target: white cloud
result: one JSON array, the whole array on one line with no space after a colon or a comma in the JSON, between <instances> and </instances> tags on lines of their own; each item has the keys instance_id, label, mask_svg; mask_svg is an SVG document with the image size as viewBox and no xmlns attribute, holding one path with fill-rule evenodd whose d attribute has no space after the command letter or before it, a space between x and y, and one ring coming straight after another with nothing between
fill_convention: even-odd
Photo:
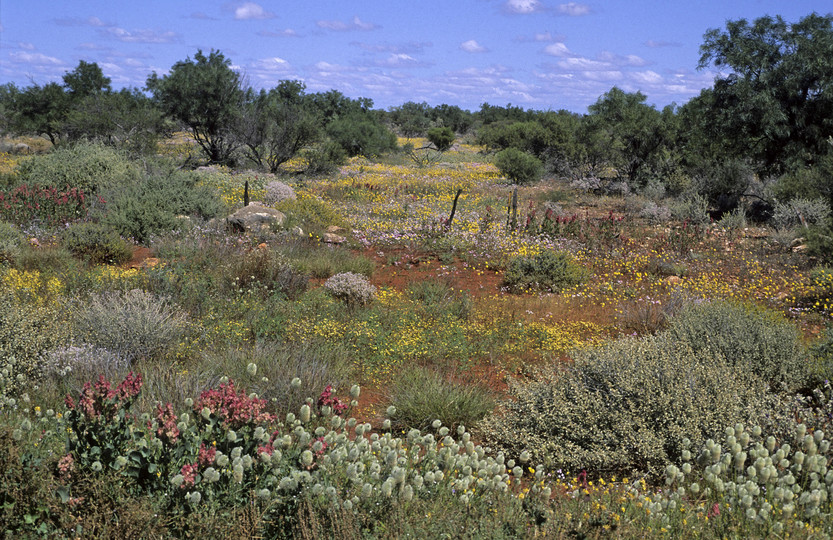
<instances>
[{"instance_id":1,"label":"white cloud","mask_svg":"<svg viewBox=\"0 0 833 540\"><path fill-rule=\"evenodd\" d=\"M24 50L35 50L35 48L34 44L26 42L18 42L18 47Z\"/></svg>"},{"instance_id":2,"label":"white cloud","mask_svg":"<svg viewBox=\"0 0 833 540\"><path fill-rule=\"evenodd\" d=\"M599 60L620 66L641 67L649 65L650 62L636 55L618 55L608 51L602 51L598 56Z\"/></svg>"},{"instance_id":3,"label":"white cloud","mask_svg":"<svg viewBox=\"0 0 833 540\"><path fill-rule=\"evenodd\" d=\"M608 70L612 67L610 63L588 59L583 57L576 57L572 58L567 58L557 63L560 68L568 70L593 71L601 71Z\"/></svg>"},{"instance_id":4,"label":"white cloud","mask_svg":"<svg viewBox=\"0 0 833 540\"><path fill-rule=\"evenodd\" d=\"M275 14L265 10L263 7L256 3L252 2L246 2L235 9L235 13L234 18L237 20L248 20L267 19L274 18Z\"/></svg>"},{"instance_id":5,"label":"white cloud","mask_svg":"<svg viewBox=\"0 0 833 540\"><path fill-rule=\"evenodd\" d=\"M475 40L469 40L461 43L460 48L466 52L473 53L483 53L488 51L488 49L480 44Z\"/></svg>"},{"instance_id":6,"label":"white cloud","mask_svg":"<svg viewBox=\"0 0 833 540\"><path fill-rule=\"evenodd\" d=\"M333 31L368 31L380 28L379 26L373 23L368 23L361 20L358 16L354 16L350 22L346 22L335 20L319 20L316 24L321 28Z\"/></svg>"},{"instance_id":7,"label":"white cloud","mask_svg":"<svg viewBox=\"0 0 833 540\"><path fill-rule=\"evenodd\" d=\"M50 65L55 66L59 66L65 63L57 58L38 53L21 52L17 51L11 53L9 56L12 62L23 64L29 64L41 66L46 66Z\"/></svg>"},{"instance_id":8,"label":"white cloud","mask_svg":"<svg viewBox=\"0 0 833 540\"><path fill-rule=\"evenodd\" d=\"M590 14L592 10L589 5L572 2L568 3L562 4L557 5L557 12L562 15L573 16L581 16Z\"/></svg>"},{"instance_id":9,"label":"white cloud","mask_svg":"<svg viewBox=\"0 0 833 540\"><path fill-rule=\"evenodd\" d=\"M504 9L508 12L518 14L528 14L543 10L543 6L539 0L507 0L504 5Z\"/></svg>"},{"instance_id":10,"label":"white cloud","mask_svg":"<svg viewBox=\"0 0 833 540\"><path fill-rule=\"evenodd\" d=\"M681 43L676 42L649 40L645 42L644 41L644 45L651 48L676 47L680 47Z\"/></svg>"},{"instance_id":11,"label":"white cloud","mask_svg":"<svg viewBox=\"0 0 833 540\"><path fill-rule=\"evenodd\" d=\"M277 31L261 30L256 34L263 37L301 37L294 29L287 28L287 29Z\"/></svg>"},{"instance_id":12,"label":"white cloud","mask_svg":"<svg viewBox=\"0 0 833 540\"><path fill-rule=\"evenodd\" d=\"M544 48L544 53L552 56L561 57L569 57L574 55L567 47L564 43L557 42L559 43L553 43L549 45Z\"/></svg>"},{"instance_id":13,"label":"white cloud","mask_svg":"<svg viewBox=\"0 0 833 540\"><path fill-rule=\"evenodd\" d=\"M179 35L172 31L158 31L147 29L142 29L130 31L117 27L101 30L102 34L116 39L123 42L130 43L164 44L177 42L180 40Z\"/></svg>"},{"instance_id":14,"label":"white cloud","mask_svg":"<svg viewBox=\"0 0 833 540\"><path fill-rule=\"evenodd\" d=\"M291 68L289 62L279 57L272 57L257 60L252 64L255 68L263 70L276 71L286 71Z\"/></svg>"},{"instance_id":15,"label":"white cloud","mask_svg":"<svg viewBox=\"0 0 833 540\"><path fill-rule=\"evenodd\" d=\"M664 81L663 77L659 74L655 72L650 70L641 71L630 73L629 75L635 82L643 84L655 85L660 84Z\"/></svg>"}]
</instances>

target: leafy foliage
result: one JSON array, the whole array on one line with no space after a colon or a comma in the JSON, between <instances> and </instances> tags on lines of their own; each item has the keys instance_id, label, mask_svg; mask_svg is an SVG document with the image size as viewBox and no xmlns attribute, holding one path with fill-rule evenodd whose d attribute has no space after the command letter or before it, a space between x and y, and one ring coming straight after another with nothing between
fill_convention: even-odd
<instances>
[{"instance_id":1,"label":"leafy foliage","mask_svg":"<svg viewBox=\"0 0 833 540\"><path fill-rule=\"evenodd\" d=\"M574 263L567 253L545 250L533 256L517 256L510 259L504 278L504 282L512 291L520 291L538 290L554 292L558 292L564 288L580 284L585 278L585 272L583 268Z\"/></svg>"},{"instance_id":2,"label":"leafy foliage","mask_svg":"<svg viewBox=\"0 0 833 540\"><path fill-rule=\"evenodd\" d=\"M515 148L508 148L496 154L494 162L503 175L518 184L525 184L533 182L540 178L542 171L542 165L540 161L533 156Z\"/></svg>"},{"instance_id":3,"label":"leafy foliage","mask_svg":"<svg viewBox=\"0 0 833 540\"><path fill-rule=\"evenodd\" d=\"M131 259L133 252L131 244L120 237L114 229L104 224L89 222L80 222L71 225L61 233L61 245L74 254L95 264L121 264Z\"/></svg>"}]
</instances>

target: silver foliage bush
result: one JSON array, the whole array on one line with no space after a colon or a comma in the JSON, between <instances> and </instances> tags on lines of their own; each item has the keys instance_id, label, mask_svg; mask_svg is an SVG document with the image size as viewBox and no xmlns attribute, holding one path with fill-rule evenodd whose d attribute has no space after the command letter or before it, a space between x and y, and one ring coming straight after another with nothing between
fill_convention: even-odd
<instances>
[{"instance_id":1,"label":"silver foliage bush","mask_svg":"<svg viewBox=\"0 0 833 540\"><path fill-rule=\"evenodd\" d=\"M343 272L335 275L329 278L324 284L324 288L333 296L345 302L349 305L364 305L368 304L374 300L376 296L376 287L372 285L364 275L351 272Z\"/></svg>"},{"instance_id":2,"label":"silver foliage bush","mask_svg":"<svg viewBox=\"0 0 833 540\"><path fill-rule=\"evenodd\" d=\"M75 325L81 339L88 343L108 350L130 362L140 358L152 357L163 352L178 342L185 334L188 328L187 316L181 309L167 299L139 289L134 289L125 292L119 291L93 294L85 305L81 305L75 320Z\"/></svg>"},{"instance_id":3,"label":"silver foliage bush","mask_svg":"<svg viewBox=\"0 0 833 540\"><path fill-rule=\"evenodd\" d=\"M809 199L797 198L785 203L777 202L774 207L772 221L775 227L780 230L793 228L802 225L802 218L807 226L825 223L832 213L830 207L823 198Z\"/></svg>"},{"instance_id":4,"label":"silver foliage bush","mask_svg":"<svg viewBox=\"0 0 833 540\"><path fill-rule=\"evenodd\" d=\"M276 204L285 200L296 200L296 195L293 189L285 183L278 181L270 181L265 187L265 193L263 197L263 202L269 205Z\"/></svg>"}]
</instances>

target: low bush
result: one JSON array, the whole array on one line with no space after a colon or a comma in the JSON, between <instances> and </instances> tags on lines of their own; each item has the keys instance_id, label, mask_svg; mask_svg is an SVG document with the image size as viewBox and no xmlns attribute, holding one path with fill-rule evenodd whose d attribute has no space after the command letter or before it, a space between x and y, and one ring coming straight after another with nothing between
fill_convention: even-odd
<instances>
[{"instance_id":1,"label":"low bush","mask_svg":"<svg viewBox=\"0 0 833 540\"><path fill-rule=\"evenodd\" d=\"M586 279L586 270L575 263L567 253L544 250L533 256L515 256L510 259L504 276L504 283L511 291L522 292L537 290L552 292L560 292L562 289L580 284Z\"/></svg>"},{"instance_id":2,"label":"low bush","mask_svg":"<svg viewBox=\"0 0 833 540\"><path fill-rule=\"evenodd\" d=\"M333 141L327 141L304 151L302 155L307 164L305 173L314 176L331 174L337 171L339 167L345 163L347 158L347 154L343 148L337 143Z\"/></svg>"},{"instance_id":3,"label":"low bush","mask_svg":"<svg viewBox=\"0 0 833 540\"><path fill-rule=\"evenodd\" d=\"M29 389L31 381L38 381L42 376L43 355L69 340L69 329L64 325L60 312L53 307L43 306L35 306L20 302L15 296L13 291L2 287L0 291L0 398L15 395L24 389Z\"/></svg>"},{"instance_id":4,"label":"low bush","mask_svg":"<svg viewBox=\"0 0 833 540\"><path fill-rule=\"evenodd\" d=\"M62 191L53 186L21 184L5 192L0 191L0 219L20 225L36 225L40 227L59 227L78 220L88 217L93 199L81 189L67 187Z\"/></svg>"},{"instance_id":5,"label":"low bush","mask_svg":"<svg viewBox=\"0 0 833 540\"><path fill-rule=\"evenodd\" d=\"M808 199L800 198L796 198L784 203L780 202L776 202L771 220L776 229L789 229L801 226L822 225L831 217L831 209L827 201L823 198Z\"/></svg>"},{"instance_id":6,"label":"low bush","mask_svg":"<svg viewBox=\"0 0 833 540\"><path fill-rule=\"evenodd\" d=\"M428 430L436 419L440 421L454 430L459 426L471 426L493 411L496 404L495 398L489 390L472 382L456 382L431 369L418 366L414 366L405 369L395 377L389 399L397 412L390 417L394 430L404 430L411 429Z\"/></svg>"},{"instance_id":7,"label":"low bush","mask_svg":"<svg viewBox=\"0 0 833 540\"><path fill-rule=\"evenodd\" d=\"M275 180L267 183L264 191L263 202L268 205L273 205L284 200L294 200L297 198L294 190L288 185L279 181Z\"/></svg>"},{"instance_id":8,"label":"low bush","mask_svg":"<svg viewBox=\"0 0 833 540\"><path fill-rule=\"evenodd\" d=\"M102 194L107 202L101 212L100 221L116 229L122 236L132 238L139 243L147 243L151 236L163 232L181 228L185 222L180 216L194 216L201 219L216 217L224 206L211 186L199 185L199 175L181 171L163 171L150 174L117 190L106 191Z\"/></svg>"},{"instance_id":9,"label":"low bush","mask_svg":"<svg viewBox=\"0 0 833 540\"><path fill-rule=\"evenodd\" d=\"M265 295L277 292L291 299L297 298L308 288L308 275L297 270L279 253L268 248L258 248L251 251L237 255L224 263L222 268L224 285L226 290L235 292L252 291L258 291Z\"/></svg>"},{"instance_id":10,"label":"low bush","mask_svg":"<svg viewBox=\"0 0 833 540\"><path fill-rule=\"evenodd\" d=\"M548 368L531 381L513 383L510 387L511 398L502 404L502 412L483 421L479 428L488 444L516 457L527 448L535 460L545 463L550 469L561 468L568 471L588 470L601 475L640 473L657 478L668 464L679 461L687 438L699 444L721 432L724 425L748 420L763 411L767 382L752 373L737 372L727 358L706 352L695 352L687 343L662 335L639 338L626 338L574 353L574 364L565 370Z\"/></svg>"},{"instance_id":11,"label":"low bush","mask_svg":"<svg viewBox=\"0 0 833 540\"><path fill-rule=\"evenodd\" d=\"M464 292L455 290L448 282L435 279L428 279L408 284L408 290L409 296L423 307L426 316L435 320L441 320L447 313L460 320L467 320L471 314L473 303L470 297Z\"/></svg>"},{"instance_id":12,"label":"low bush","mask_svg":"<svg viewBox=\"0 0 833 540\"><path fill-rule=\"evenodd\" d=\"M21 162L17 168L19 184L46 186L65 186L82 190L89 195L94 195L105 189L117 189L138 179L140 172L136 164L126 156L111 147L90 143L81 143L71 146L60 146L47 154L34 156Z\"/></svg>"},{"instance_id":13,"label":"low bush","mask_svg":"<svg viewBox=\"0 0 833 540\"><path fill-rule=\"evenodd\" d=\"M19 228L12 224L4 221L0 221L0 263L14 263L20 256L25 246L25 238Z\"/></svg>"},{"instance_id":14,"label":"low bush","mask_svg":"<svg viewBox=\"0 0 833 540\"><path fill-rule=\"evenodd\" d=\"M134 289L126 292L116 291L90 295L89 299L83 302L78 301L78 309L74 321L79 336L83 341L108 350L129 362L142 358L154 357L163 353L178 342L185 334L188 328L186 316L177 306L165 299L139 289Z\"/></svg>"},{"instance_id":15,"label":"low bush","mask_svg":"<svg viewBox=\"0 0 833 540\"><path fill-rule=\"evenodd\" d=\"M372 285L364 275L348 272L344 272L333 276L326 281L323 286L332 296L346 303L349 307L362 306L371 303L376 297L376 287Z\"/></svg>"},{"instance_id":16,"label":"low bush","mask_svg":"<svg viewBox=\"0 0 833 540\"><path fill-rule=\"evenodd\" d=\"M350 272L371 276L375 268L375 264L373 260L361 254L357 254L346 248L332 245L315 245L304 239L292 239L280 245L277 250L284 255L297 270L317 279L325 279L339 273Z\"/></svg>"},{"instance_id":17,"label":"low bush","mask_svg":"<svg viewBox=\"0 0 833 540\"><path fill-rule=\"evenodd\" d=\"M331 205L325 201L309 193L299 192L295 200L289 199L285 200L275 205L276 209L286 214L287 219L283 225L287 228L299 225L303 230L320 236L329 226L347 227L347 223L342 215Z\"/></svg>"},{"instance_id":18,"label":"low bush","mask_svg":"<svg viewBox=\"0 0 833 540\"><path fill-rule=\"evenodd\" d=\"M508 148L497 153L494 160L495 165L500 170L501 174L512 181L517 184L527 184L535 181L539 179L542 173L543 167L542 163L534 156L515 148Z\"/></svg>"},{"instance_id":19,"label":"low bush","mask_svg":"<svg viewBox=\"0 0 833 540\"><path fill-rule=\"evenodd\" d=\"M61 245L76 256L95 264L121 264L132 259L133 249L131 244L120 237L116 230L105 224L89 222L80 222L71 225L62 232L60 238Z\"/></svg>"},{"instance_id":20,"label":"low bush","mask_svg":"<svg viewBox=\"0 0 833 540\"><path fill-rule=\"evenodd\" d=\"M710 216L708 212L709 206L708 200L697 194L689 193L673 201L669 206L671 212L671 216L675 219L695 225L707 225L710 221Z\"/></svg>"},{"instance_id":21,"label":"low bush","mask_svg":"<svg viewBox=\"0 0 833 540\"><path fill-rule=\"evenodd\" d=\"M794 392L804 387L808 382L810 364L807 353L802 344L798 328L779 313L749 304L727 301L710 301L691 304L672 320L668 332L670 338L688 344L695 355L721 355L739 373L760 378L768 382L772 390Z\"/></svg>"}]
</instances>

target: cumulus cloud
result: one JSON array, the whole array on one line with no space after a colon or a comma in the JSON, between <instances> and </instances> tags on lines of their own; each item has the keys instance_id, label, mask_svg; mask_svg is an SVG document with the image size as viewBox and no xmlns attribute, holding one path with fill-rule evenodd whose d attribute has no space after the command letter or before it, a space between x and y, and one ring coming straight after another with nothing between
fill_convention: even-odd
<instances>
[{"instance_id":1,"label":"cumulus cloud","mask_svg":"<svg viewBox=\"0 0 833 540\"><path fill-rule=\"evenodd\" d=\"M141 29L129 31L125 29L117 27L112 27L101 31L102 35L116 39L121 42L130 43L163 44L175 43L180 41L179 35L172 31L159 31L147 29Z\"/></svg>"},{"instance_id":2,"label":"cumulus cloud","mask_svg":"<svg viewBox=\"0 0 833 540\"><path fill-rule=\"evenodd\" d=\"M460 44L460 48L464 51L470 53L484 53L488 51L488 49L480 44L475 40L469 40Z\"/></svg>"},{"instance_id":3,"label":"cumulus cloud","mask_svg":"<svg viewBox=\"0 0 833 540\"><path fill-rule=\"evenodd\" d=\"M18 42L18 47L24 50L35 50L35 48L34 44L26 42Z\"/></svg>"},{"instance_id":4,"label":"cumulus cloud","mask_svg":"<svg viewBox=\"0 0 833 540\"><path fill-rule=\"evenodd\" d=\"M663 77L659 74L655 72L650 70L641 71L630 73L629 76L636 82L642 84L655 85L660 84L664 81Z\"/></svg>"},{"instance_id":5,"label":"cumulus cloud","mask_svg":"<svg viewBox=\"0 0 833 540\"><path fill-rule=\"evenodd\" d=\"M35 65L36 66L59 66L65 63L57 58L45 55L41 53L36 53L17 51L9 54L10 60L14 63Z\"/></svg>"},{"instance_id":6,"label":"cumulus cloud","mask_svg":"<svg viewBox=\"0 0 833 540\"><path fill-rule=\"evenodd\" d=\"M316 24L321 28L333 31L368 31L380 28L377 24L362 21L358 16L354 16L350 22L346 22L335 20L319 20Z\"/></svg>"},{"instance_id":7,"label":"cumulus cloud","mask_svg":"<svg viewBox=\"0 0 833 540\"><path fill-rule=\"evenodd\" d=\"M235 9L234 18L237 20L249 20L268 19L276 17L274 13L264 10L264 8L258 4L253 2L246 2Z\"/></svg>"},{"instance_id":8,"label":"cumulus cloud","mask_svg":"<svg viewBox=\"0 0 833 540\"><path fill-rule=\"evenodd\" d=\"M424 48L432 46L432 42L410 42L401 44L379 43L373 43L375 44L354 41L349 44L352 46L357 47L370 52L387 52L395 54L412 54L422 52Z\"/></svg>"},{"instance_id":9,"label":"cumulus cloud","mask_svg":"<svg viewBox=\"0 0 833 540\"><path fill-rule=\"evenodd\" d=\"M539 0L507 0L503 6L505 11L515 14L527 14L542 11L544 8Z\"/></svg>"},{"instance_id":10,"label":"cumulus cloud","mask_svg":"<svg viewBox=\"0 0 833 540\"><path fill-rule=\"evenodd\" d=\"M282 58L278 57L271 57L257 60L252 64L255 68L264 70L277 71L286 71L291 68L289 62Z\"/></svg>"},{"instance_id":11,"label":"cumulus cloud","mask_svg":"<svg viewBox=\"0 0 833 540\"><path fill-rule=\"evenodd\" d=\"M549 45L544 48L544 53L552 56L561 57L570 57L574 55L567 47L564 43L557 42Z\"/></svg>"},{"instance_id":12,"label":"cumulus cloud","mask_svg":"<svg viewBox=\"0 0 833 540\"><path fill-rule=\"evenodd\" d=\"M571 3L560 4L557 6L556 11L559 14L569 16L581 16L590 14L592 11L589 5L570 2Z\"/></svg>"},{"instance_id":13,"label":"cumulus cloud","mask_svg":"<svg viewBox=\"0 0 833 540\"><path fill-rule=\"evenodd\" d=\"M603 51L598 56L599 60L620 66L641 67L651 64L648 61L636 55L620 55L607 51Z\"/></svg>"},{"instance_id":14,"label":"cumulus cloud","mask_svg":"<svg viewBox=\"0 0 833 540\"><path fill-rule=\"evenodd\" d=\"M105 22L99 18L94 16L86 18L81 18L75 17L55 19L55 23L60 26L84 26L103 27L114 26L114 24Z\"/></svg>"},{"instance_id":15,"label":"cumulus cloud","mask_svg":"<svg viewBox=\"0 0 833 540\"><path fill-rule=\"evenodd\" d=\"M287 28L287 29L275 31L263 30L257 32L257 35L264 37L301 37L294 29Z\"/></svg>"}]
</instances>

